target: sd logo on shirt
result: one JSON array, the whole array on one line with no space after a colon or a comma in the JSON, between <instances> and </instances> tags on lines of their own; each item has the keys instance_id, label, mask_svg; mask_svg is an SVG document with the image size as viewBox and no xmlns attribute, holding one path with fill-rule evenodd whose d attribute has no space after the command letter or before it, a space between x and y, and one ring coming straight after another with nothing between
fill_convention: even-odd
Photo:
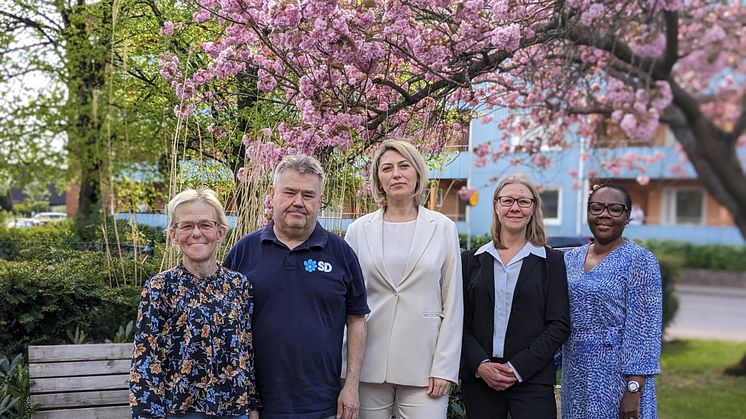
<instances>
[{"instance_id":1,"label":"sd logo on shirt","mask_svg":"<svg viewBox=\"0 0 746 419\"><path fill-rule=\"evenodd\" d=\"M309 260L304 261L304 267L307 272L321 271L322 272L332 272L332 267L331 263L326 262L322 261L316 261L312 259L307 259Z\"/></svg>"}]
</instances>

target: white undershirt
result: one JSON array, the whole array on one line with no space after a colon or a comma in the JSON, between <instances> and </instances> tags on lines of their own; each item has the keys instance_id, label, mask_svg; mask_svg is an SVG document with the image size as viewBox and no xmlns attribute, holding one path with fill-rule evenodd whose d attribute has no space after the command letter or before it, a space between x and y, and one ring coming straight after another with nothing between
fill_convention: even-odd
<instances>
[{"instance_id":1,"label":"white undershirt","mask_svg":"<svg viewBox=\"0 0 746 419\"><path fill-rule=\"evenodd\" d=\"M383 236L382 245L384 262L388 275L397 286L402 281L412 243L416 224L416 220L404 222L383 222Z\"/></svg>"}]
</instances>

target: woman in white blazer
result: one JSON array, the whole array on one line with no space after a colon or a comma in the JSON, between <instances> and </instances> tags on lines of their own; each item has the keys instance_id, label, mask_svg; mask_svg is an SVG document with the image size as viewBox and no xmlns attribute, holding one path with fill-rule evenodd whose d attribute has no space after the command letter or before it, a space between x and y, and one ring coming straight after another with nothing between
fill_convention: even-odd
<instances>
[{"instance_id":1,"label":"woman in white blazer","mask_svg":"<svg viewBox=\"0 0 746 419\"><path fill-rule=\"evenodd\" d=\"M370 179L374 198L381 208L358 219L349 226L345 239L357 253L365 277L370 313L367 319L367 343L360 378L360 417L366 419L389 419L394 413L399 418L422 419L446 418L450 386L458 381L463 322L461 263L457 230L454 222L443 215L423 207L428 187L428 170L424 159L409 142L388 140L382 143L372 162Z\"/></svg>"}]
</instances>

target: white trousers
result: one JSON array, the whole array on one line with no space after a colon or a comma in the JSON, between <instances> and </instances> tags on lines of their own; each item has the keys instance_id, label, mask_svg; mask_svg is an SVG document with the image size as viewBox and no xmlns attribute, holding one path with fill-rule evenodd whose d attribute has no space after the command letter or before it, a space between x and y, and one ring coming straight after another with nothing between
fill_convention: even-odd
<instances>
[{"instance_id":1,"label":"white trousers","mask_svg":"<svg viewBox=\"0 0 746 419\"><path fill-rule=\"evenodd\" d=\"M427 387L417 387L391 384L385 383L379 384L359 382L360 409L359 414L359 419L389 419L394 416L398 419L445 419L447 414L449 395L438 398L432 398L427 395Z\"/></svg>"}]
</instances>

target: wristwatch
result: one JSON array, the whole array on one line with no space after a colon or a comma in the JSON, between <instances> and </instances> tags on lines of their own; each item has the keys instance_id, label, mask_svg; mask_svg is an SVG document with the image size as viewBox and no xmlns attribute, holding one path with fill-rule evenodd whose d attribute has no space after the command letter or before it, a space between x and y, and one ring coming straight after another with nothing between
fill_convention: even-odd
<instances>
[{"instance_id":1,"label":"wristwatch","mask_svg":"<svg viewBox=\"0 0 746 419\"><path fill-rule=\"evenodd\" d=\"M626 384L626 390L631 393L635 393L640 392L642 388L641 384L634 380L628 380Z\"/></svg>"}]
</instances>

